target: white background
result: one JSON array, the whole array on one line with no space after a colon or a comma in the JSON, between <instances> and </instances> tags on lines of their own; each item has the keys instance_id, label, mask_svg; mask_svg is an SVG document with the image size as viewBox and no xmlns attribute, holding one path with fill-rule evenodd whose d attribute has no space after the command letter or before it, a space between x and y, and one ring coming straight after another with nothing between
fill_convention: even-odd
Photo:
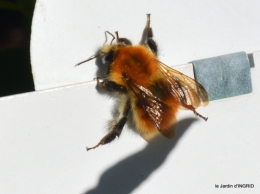
<instances>
[{"instance_id":1,"label":"white background","mask_svg":"<svg viewBox=\"0 0 260 194\"><path fill-rule=\"evenodd\" d=\"M96 89L93 79L98 72L94 60L75 69L74 64L91 56L105 41L104 30L113 32L118 30L120 35L130 38L135 44L139 42L146 23L146 13L151 13L151 24L154 30L155 38L159 44L161 61L171 66L183 64L195 60L241 51L249 53L260 50L260 10L260 2L251 0L243 1L234 0L200 1L91 1L84 0L65 1L38 0L33 18L31 52L31 59L36 88L40 90L53 88L48 90L1 98L0 103L1 126L0 131L0 193L151 193L260 193L260 181L259 154L260 140L259 120L260 78L260 53L255 53L255 68L251 70L254 93L211 102L208 107L197 109L202 114L210 118L207 122L195 117L191 112L181 111L178 117L177 135L173 141L160 137L150 144L146 143L140 136L134 133L131 126L127 126L117 141L86 153L85 147L95 145L107 131L106 122L117 116L116 101L112 98ZM215 184L254 184L254 189L225 189L215 188Z\"/></svg>"},{"instance_id":2,"label":"white background","mask_svg":"<svg viewBox=\"0 0 260 194\"><path fill-rule=\"evenodd\" d=\"M88 81L91 81L96 74L97 68L94 61L84 64L84 66L75 68L75 64L93 55L96 51L105 41L105 36L104 32L107 30L111 32L119 31L120 36L129 38L135 44L139 43L146 23L146 14L151 12L151 22L154 32L154 37L158 44L160 52L159 54L161 61L170 66L185 64L191 61L235 52L244 51L248 53L260 50L260 28L259 24L260 12L259 14L260 2L256 0L214 0L208 1L204 0L196 1L182 0L176 1L137 1L103 0L99 1L91 0L57 1L47 0L38 0L36 5L32 29L31 57L33 72L36 88L38 90Z\"/></svg>"}]
</instances>

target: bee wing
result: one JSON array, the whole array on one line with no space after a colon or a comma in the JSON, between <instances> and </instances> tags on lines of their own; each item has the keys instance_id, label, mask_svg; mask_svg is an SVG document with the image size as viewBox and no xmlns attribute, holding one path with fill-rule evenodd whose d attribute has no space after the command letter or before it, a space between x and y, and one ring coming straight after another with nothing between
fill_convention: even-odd
<instances>
[{"instance_id":1,"label":"bee wing","mask_svg":"<svg viewBox=\"0 0 260 194\"><path fill-rule=\"evenodd\" d=\"M163 102L162 102L160 98L156 97L150 90L138 84L134 81L127 77L125 80L128 85L135 95L142 106L143 110L146 112L156 129L165 136L169 138L173 138L174 134L174 128L171 129L173 130L162 128L161 124L164 118L169 117L164 113L171 109L172 108L168 106ZM174 124L174 118L171 118Z\"/></svg>"},{"instance_id":2,"label":"bee wing","mask_svg":"<svg viewBox=\"0 0 260 194\"><path fill-rule=\"evenodd\" d=\"M158 64L160 68L164 78L166 79L169 85L171 93L176 96L181 100L181 102L187 105L191 105L195 108L199 107L200 106L207 106L209 102L209 98L207 92L202 85L193 79L185 75L178 71L171 68L159 61L158 60Z\"/></svg>"}]
</instances>

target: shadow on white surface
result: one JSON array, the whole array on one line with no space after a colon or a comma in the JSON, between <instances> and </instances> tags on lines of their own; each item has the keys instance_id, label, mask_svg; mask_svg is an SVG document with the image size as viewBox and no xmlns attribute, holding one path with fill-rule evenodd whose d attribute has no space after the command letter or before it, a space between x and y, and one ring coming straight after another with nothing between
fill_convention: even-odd
<instances>
[{"instance_id":1,"label":"shadow on white surface","mask_svg":"<svg viewBox=\"0 0 260 194\"><path fill-rule=\"evenodd\" d=\"M250 68L254 68L255 66L254 59L253 58L253 54L251 53L246 55L248 55L249 62L250 64Z\"/></svg>"},{"instance_id":2,"label":"shadow on white surface","mask_svg":"<svg viewBox=\"0 0 260 194\"><path fill-rule=\"evenodd\" d=\"M97 186L90 190L85 192L84 194L105 193L117 193L124 194L130 193L138 187L143 182L157 169L163 164L170 152L174 149L178 142L184 134L197 119L195 118L190 118L179 121L177 125L178 125L175 138L171 140L168 140L162 136L159 136L153 140L142 150L130 156L119 162L105 171L100 178Z\"/></svg>"}]
</instances>

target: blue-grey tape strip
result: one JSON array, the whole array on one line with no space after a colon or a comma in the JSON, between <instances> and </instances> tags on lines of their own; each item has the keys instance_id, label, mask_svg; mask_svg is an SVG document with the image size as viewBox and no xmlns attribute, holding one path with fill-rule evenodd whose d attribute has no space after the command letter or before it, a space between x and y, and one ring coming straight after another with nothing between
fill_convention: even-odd
<instances>
[{"instance_id":1,"label":"blue-grey tape strip","mask_svg":"<svg viewBox=\"0 0 260 194\"><path fill-rule=\"evenodd\" d=\"M235 96L245 94L252 92L252 87L249 61L246 52L240 52L216 57L205 59L193 61L195 78L198 82L202 84L209 94L210 100L215 100Z\"/></svg>"}]
</instances>

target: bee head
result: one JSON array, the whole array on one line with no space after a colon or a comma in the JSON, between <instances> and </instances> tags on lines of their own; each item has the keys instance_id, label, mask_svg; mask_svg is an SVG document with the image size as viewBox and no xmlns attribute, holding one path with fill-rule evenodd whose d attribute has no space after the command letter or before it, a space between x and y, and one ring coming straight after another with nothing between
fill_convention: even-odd
<instances>
[{"instance_id":1,"label":"bee head","mask_svg":"<svg viewBox=\"0 0 260 194\"><path fill-rule=\"evenodd\" d=\"M110 44L110 45L105 44L100 50L99 55L101 57L103 65L104 64L110 64L114 61L116 54L116 52L118 45L114 44Z\"/></svg>"},{"instance_id":2,"label":"bee head","mask_svg":"<svg viewBox=\"0 0 260 194\"><path fill-rule=\"evenodd\" d=\"M111 40L110 44L106 44L106 42L102 47L97 53L86 60L83 61L76 64L75 66L78 66L83 63L87 62L95 58L100 57L101 57L103 65L104 64L111 64L115 58L116 56L116 51L118 47L127 46L132 44L130 40L126 38L119 38L118 32L116 31L115 33L116 37L111 33L109 31L105 31L106 35L108 34L112 36L112 40ZM113 43L113 42L116 38L116 43ZM106 37L107 39L107 36Z\"/></svg>"}]
</instances>

